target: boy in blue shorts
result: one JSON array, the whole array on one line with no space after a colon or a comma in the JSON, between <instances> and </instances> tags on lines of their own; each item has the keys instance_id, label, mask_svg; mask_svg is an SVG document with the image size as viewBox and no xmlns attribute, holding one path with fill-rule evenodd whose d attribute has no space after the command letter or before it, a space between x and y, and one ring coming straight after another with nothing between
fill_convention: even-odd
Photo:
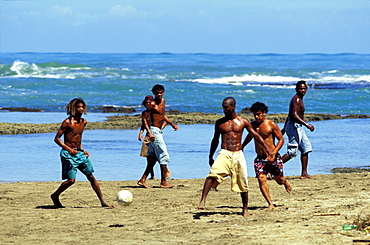
<instances>
[{"instance_id":1,"label":"boy in blue shorts","mask_svg":"<svg viewBox=\"0 0 370 245\"><path fill-rule=\"evenodd\" d=\"M76 98L71 100L67 106L67 114L69 117L63 121L60 128L57 132L54 140L62 149L60 154L62 165L62 179L66 179L51 196L51 198L54 204L55 208L64 208L59 199L60 194L75 183L76 177L77 169L81 171L86 176L99 199L101 203L102 207L107 207L112 208L113 206L105 202L99 185L93 174L94 170L89 158L89 153L83 149L81 141L82 141L82 133L87 123L86 119L80 117L87 112L85 103L82 98ZM64 142L59 138L64 134Z\"/></svg>"}]
</instances>

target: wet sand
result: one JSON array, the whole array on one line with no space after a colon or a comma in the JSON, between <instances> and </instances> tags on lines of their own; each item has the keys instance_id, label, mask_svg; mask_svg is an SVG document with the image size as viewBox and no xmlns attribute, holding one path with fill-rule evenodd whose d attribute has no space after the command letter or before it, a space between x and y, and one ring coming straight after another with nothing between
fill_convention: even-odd
<instances>
[{"instance_id":1,"label":"wet sand","mask_svg":"<svg viewBox=\"0 0 370 245\"><path fill-rule=\"evenodd\" d=\"M351 230L342 230L342 225L351 224L359 217L370 217L370 184L369 180L370 172L363 173L345 173L314 176L312 180L302 180L295 176L286 176L294 188L290 194L272 180L268 182L272 198L277 208L267 212L267 204L259 190L257 180L249 177L249 211L251 215L248 219L241 216L241 204L240 195L230 191L230 178L221 184L218 191L213 190L209 193L205 210L198 210L197 206L201 195L204 179L170 179L169 183L176 185L171 189L159 188L159 180L147 180L152 189L139 188L135 181L99 181L106 201L117 206L113 209L99 207L99 202L88 182L78 181L60 197L65 209L54 209L49 195L59 186L60 182L21 182L0 184L0 214L2 226L0 234L2 244L135 244L143 243L150 244L352 244L354 240L370 240L363 231ZM119 206L115 200L117 192L124 189L131 191L135 197L131 206Z\"/></svg>"}]
</instances>

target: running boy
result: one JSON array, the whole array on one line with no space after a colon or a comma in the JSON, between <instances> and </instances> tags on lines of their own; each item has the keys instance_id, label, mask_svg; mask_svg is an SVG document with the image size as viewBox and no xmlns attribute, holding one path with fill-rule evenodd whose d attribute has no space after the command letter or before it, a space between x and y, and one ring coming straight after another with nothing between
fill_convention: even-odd
<instances>
[{"instance_id":1,"label":"running boy","mask_svg":"<svg viewBox=\"0 0 370 245\"><path fill-rule=\"evenodd\" d=\"M278 126L272 121L265 118L265 115L268 111L268 107L263 103L257 102L252 105L250 110L252 111L255 121L251 123L254 130L260 135L271 150L274 157L273 161L268 161L266 158L265 147L255 140L255 149L257 156L254 161L254 165L256 176L258 179L260 189L264 197L268 203L268 210L274 209L274 205L271 199L269 189L267 183L267 174L272 174L276 182L280 185L284 185L287 192L291 192L292 188L288 181L283 174L283 162L278 152L284 144L284 138ZM252 135L249 133L246 137L243 143L243 149L252 139ZM275 139L279 140L275 146Z\"/></svg>"}]
</instances>

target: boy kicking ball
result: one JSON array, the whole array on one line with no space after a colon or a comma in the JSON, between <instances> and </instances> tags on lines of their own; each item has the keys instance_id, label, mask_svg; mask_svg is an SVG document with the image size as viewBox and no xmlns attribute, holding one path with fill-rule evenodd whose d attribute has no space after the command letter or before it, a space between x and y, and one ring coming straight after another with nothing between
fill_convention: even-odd
<instances>
[{"instance_id":1,"label":"boy kicking ball","mask_svg":"<svg viewBox=\"0 0 370 245\"><path fill-rule=\"evenodd\" d=\"M81 116L87 112L86 104L82 98L76 98L71 100L67 106L67 114L69 117L63 121L60 128L57 132L54 141L62 148L60 154L62 165L62 179L66 179L51 196L51 198L56 208L64 208L59 199L60 194L75 183L77 170L78 169L86 176L99 199L101 203L102 207L106 207L113 208L113 206L104 201L102 193L99 185L93 174L94 170L89 158L89 153L83 149L81 141L82 141L82 133L87 123L86 119ZM63 134L64 136L64 142L60 139Z\"/></svg>"}]
</instances>

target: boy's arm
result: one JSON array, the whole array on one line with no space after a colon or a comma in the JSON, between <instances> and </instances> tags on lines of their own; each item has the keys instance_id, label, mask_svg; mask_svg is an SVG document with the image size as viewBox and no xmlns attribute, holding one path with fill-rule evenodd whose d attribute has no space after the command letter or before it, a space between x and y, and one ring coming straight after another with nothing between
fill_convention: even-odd
<instances>
[{"instance_id":1,"label":"boy's arm","mask_svg":"<svg viewBox=\"0 0 370 245\"><path fill-rule=\"evenodd\" d=\"M155 138L150 129L148 121L149 121L150 112L146 111L145 110L142 114L142 125L144 125L144 127L147 131L149 136L152 142L153 140L154 142Z\"/></svg>"},{"instance_id":2,"label":"boy's arm","mask_svg":"<svg viewBox=\"0 0 370 245\"><path fill-rule=\"evenodd\" d=\"M214 161L213 157L215 152L217 149L219 142L220 135L219 126L218 122L216 122L215 127L214 135L212 140L211 143L209 157L209 165L212 166L214 162Z\"/></svg>"},{"instance_id":3,"label":"boy's arm","mask_svg":"<svg viewBox=\"0 0 370 245\"><path fill-rule=\"evenodd\" d=\"M275 139L276 137L278 141L275 147L274 154L275 155L277 154L284 144L284 138L282 133L277 125L277 124L272 121L271 121L270 125L271 125L273 137L274 135Z\"/></svg>"},{"instance_id":4,"label":"boy's arm","mask_svg":"<svg viewBox=\"0 0 370 245\"><path fill-rule=\"evenodd\" d=\"M242 144L242 149L244 149L244 148L253 138L250 134L249 132L248 134L245 138L245 139Z\"/></svg>"},{"instance_id":5,"label":"boy's arm","mask_svg":"<svg viewBox=\"0 0 370 245\"><path fill-rule=\"evenodd\" d=\"M171 126L172 126L175 131L179 130L178 129L178 126L174 124L170 121L166 115L164 115L164 121Z\"/></svg>"},{"instance_id":6,"label":"boy's arm","mask_svg":"<svg viewBox=\"0 0 370 245\"><path fill-rule=\"evenodd\" d=\"M68 146L60 139L61 137L65 132L68 128L70 124L69 119L67 119L63 121L60 127L55 136L54 141L57 144L63 149L68 151L70 155L76 155L77 153L77 151L73 149Z\"/></svg>"},{"instance_id":7,"label":"boy's arm","mask_svg":"<svg viewBox=\"0 0 370 245\"><path fill-rule=\"evenodd\" d=\"M145 129L145 127L143 123L142 122L139 133L138 138L139 141L142 141L142 137L143 139L142 135ZM144 113L143 111L142 115L143 117L143 113Z\"/></svg>"}]
</instances>

